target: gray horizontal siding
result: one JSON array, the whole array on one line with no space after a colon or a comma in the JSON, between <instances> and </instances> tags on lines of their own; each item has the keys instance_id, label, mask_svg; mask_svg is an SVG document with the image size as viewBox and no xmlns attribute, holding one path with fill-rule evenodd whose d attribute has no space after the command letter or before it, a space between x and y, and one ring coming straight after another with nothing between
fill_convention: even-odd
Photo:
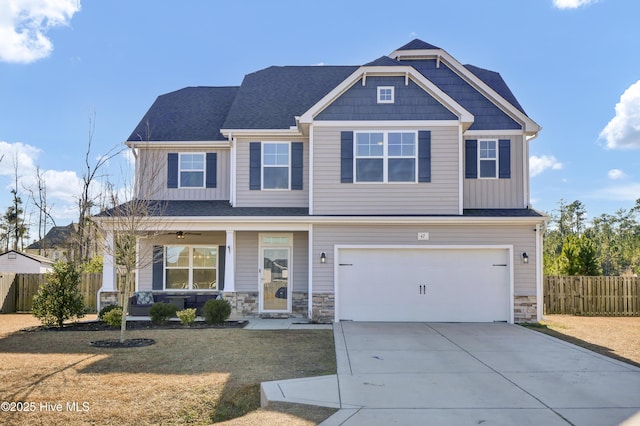
<instances>
[{"instance_id":1,"label":"gray horizontal siding","mask_svg":"<svg viewBox=\"0 0 640 426\"><path fill-rule=\"evenodd\" d=\"M522 225L484 226L476 224L470 225L426 225L422 226L408 225L351 225L314 225L313 259L318 259L323 251L330 257L325 265L316 265L313 272L313 293L334 293L334 281L333 258L335 245L414 245L423 246L446 245L514 245L514 295L536 295L536 260L535 242L536 234L531 225ZM417 232L429 232L430 239L426 241L417 241ZM529 254L529 264L522 264L520 258L522 252ZM466 265L460 265L461 269Z\"/></svg>"},{"instance_id":2,"label":"gray horizontal siding","mask_svg":"<svg viewBox=\"0 0 640 426\"><path fill-rule=\"evenodd\" d=\"M526 208L526 204L524 198L524 183L525 173L523 169L523 137L515 137L507 138L503 136L500 137L484 136L482 138L470 137L464 139L511 139L511 178L507 179L464 179L463 194L464 209L487 208Z\"/></svg>"},{"instance_id":3,"label":"gray horizontal siding","mask_svg":"<svg viewBox=\"0 0 640 426\"><path fill-rule=\"evenodd\" d=\"M140 190L141 198L156 200L230 200L230 151L226 149L208 149L204 147L199 148L163 149L140 149L137 163L136 172L143 177L137 179L141 186ZM173 152L217 152L217 183L216 188L167 188L167 154Z\"/></svg>"},{"instance_id":4,"label":"gray horizontal siding","mask_svg":"<svg viewBox=\"0 0 640 426\"><path fill-rule=\"evenodd\" d=\"M252 139L241 139L237 141L236 147L237 151L236 190L236 200L235 207L308 207L308 196L309 184L308 180L309 172L309 156L308 141L303 138L296 138L295 140L271 139L272 141L291 142L304 142L303 155L303 190L249 190L249 146L250 142L262 142L271 140L267 138L254 138Z\"/></svg>"},{"instance_id":5,"label":"gray horizontal siding","mask_svg":"<svg viewBox=\"0 0 640 426\"><path fill-rule=\"evenodd\" d=\"M459 173L458 154L458 127L405 128L401 130L431 130L431 183L340 183L340 131L362 130L366 129L314 127L313 215L328 214L458 214L459 203L458 188ZM373 129L368 130L388 130L379 128Z\"/></svg>"}]
</instances>

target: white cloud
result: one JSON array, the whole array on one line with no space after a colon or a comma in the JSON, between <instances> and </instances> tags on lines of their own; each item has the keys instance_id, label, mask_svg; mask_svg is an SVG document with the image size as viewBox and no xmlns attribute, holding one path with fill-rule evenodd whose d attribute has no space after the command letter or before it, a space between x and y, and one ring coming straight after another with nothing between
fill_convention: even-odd
<instances>
[{"instance_id":1,"label":"white cloud","mask_svg":"<svg viewBox=\"0 0 640 426\"><path fill-rule=\"evenodd\" d=\"M620 98L620 102L615 105L615 116L606 126L600 134L600 138L606 140L606 147L610 149L640 149L640 79L625 91Z\"/></svg>"},{"instance_id":2,"label":"white cloud","mask_svg":"<svg viewBox=\"0 0 640 426\"><path fill-rule=\"evenodd\" d=\"M53 49L53 44L46 34L53 27L68 25L73 15L80 10L80 0L2 0L0 4L0 61L20 63L29 63L48 56Z\"/></svg>"},{"instance_id":3,"label":"white cloud","mask_svg":"<svg viewBox=\"0 0 640 426\"><path fill-rule=\"evenodd\" d=\"M549 169L555 170L559 170L563 168L563 164L557 160L554 156L548 156L544 155L540 157L534 155L529 158L530 172L530 176L532 177L536 176Z\"/></svg>"},{"instance_id":4,"label":"white cloud","mask_svg":"<svg viewBox=\"0 0 640 426\"><path fill-rule=\"evenodd\" d=\"M595 198L619 201L630 201L634 202L639 198L640 190L640 183L629 183L629 184L610 187L598 190L594 194Z\"/></svg>"},{"instance_id":5,"label":"white cloud","mask_svg":"<svg viewBox=\"0 0 640 426\"><path fill-rule=\"evenodd\" d=\"M553 0L553 4L556 8L563 9L574 9L594 3L595 3L599 0Z\"/></svg>"},{"instance_id":6,"label":"white cloud","mask_svg":"<svg viewBox=\"0 0 640 426\"><path fill-rule=\"evenodd\" d=\"M608 173L608 178L611 180L618 180L626 178L627 176L622 170L618 169L611 169Z\"/></svg>"}]
</instances>

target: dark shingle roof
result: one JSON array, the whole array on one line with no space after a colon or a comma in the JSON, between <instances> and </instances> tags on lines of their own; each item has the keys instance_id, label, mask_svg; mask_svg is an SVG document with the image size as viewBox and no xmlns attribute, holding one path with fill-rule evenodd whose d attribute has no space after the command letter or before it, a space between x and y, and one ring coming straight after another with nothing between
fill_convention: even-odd
<instances>
[{"instance_id":1,"label":"dark shingle roof","mask_svg":"<svg viewBox=\"0 0 640 426\"><path fill-rule=\"evenodd\" d=\"M272 207L232 207L228 200L169 200L167 201L149 201L148 216L178 217L191 216L195 217L202 216L308 216L308 208ZM104 211L97 215L99 217L107 217L120 215L130 211L126 203L117 207Z\"/></svg>"},{"instance_id":2,"label":"dark shingle roof","mask_svg":"<svg viewBox=\"0 0 640 426\"><path fill-rule=\"evenodd\" d=\"M537 217L541 218L545 216L534 209L464 209L463 214L466 217Z\"/></svg>"},{"instance_id":3,"label":"dark shingle roof","mask_svg":"<svg viewBox=\"0 0 640 426\"><path fill-rule=\"evenodd\" d=\"M387 56L383 56L379 58L364 65L365 66L401 66L405 65L398 61Z\"/></svg>"},{"instance_id":4,"label":"dark shingle roof","mask_svg":"<svg viewBox=\"0 0 640 426\"><path fill-rule=\"evenodd\" d=\"M293 66L279 67L275 66L247 75L244 79L223 126L226 129L285 129L295 125L295 116L301 115L355 71L359 67L353 66Z\"/></svg>"},{"instance_id":5,"label":"dark shingle roof","mask_svg":"<svg viewBox=\"0 0 640 426\"><path fill-rule=\"evenodd\" d=\"M26 249L34 249L36 250L60 247L64 246L69 243L71 238L76 233L76 225L72 223L66 226L54 226L49 230L44 238L29 245Z\"/></svg>"},{"instance_id":6,"label":"dark shingle roof","mask_svg":"<svg viewBox=\"0 0 640 426\"><path fill-rule=\"evenodd\" d=\"M438 47L430 44L423 41L419 39L415 39L410 42L398 49L397 48L398 51L409 50L426 50L441 49Z\"/></svg>"},{"instance_id":7,"label":"dark shingle roof","mask_svg":"<svg viewBox=\"0 0 640 426\"><path fill-rule=\"evenodd\" d=\"M515 97L499 73L481 68L468 64L463 66L466 68L505 99L522 112L526 114L524 110Z\"/></svg>"},{"instance_id":8,"label":"dark shingle roof","mask_svg":"<svg viewBox=\"0 0 640 426\"><path fill-rule=\"evenodd\" d=\"M219 131L226 117L230 107L238 91L238 87L188 87L180 90L159 96L128 139L128 141L212 141L225 139Z\"/></svg>"}]
</instances>

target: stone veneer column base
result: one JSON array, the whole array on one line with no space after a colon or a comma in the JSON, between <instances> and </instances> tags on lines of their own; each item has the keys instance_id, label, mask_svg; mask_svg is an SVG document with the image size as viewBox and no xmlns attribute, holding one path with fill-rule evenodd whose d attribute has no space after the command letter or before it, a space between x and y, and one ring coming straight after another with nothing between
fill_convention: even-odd
<instances>
[{"instance_id":1,"label":"stone veneer column base","mask_svg":"<svg viewBox=\"0 0 640 426\"><path fill-rule=\"evenodd\" d=\"M294 292L292 295L292 313L285 312L283 313L277 312L271 313L267 312L259 313L259 292L229 292L222 295L225 300L229 301L232 309L230 319L235 320L246 318L288 318L292 317L299 318L307 318L308 306L308 297L307 293Z\"/></svg>"},{"instance_id":2,"label":"stone veneer column base","mask_svg":"<svg viewBox=\"0 0 640 426\"><path fill-rule=\"evenodd\" d=\"M533 323L537 322L537 296L514 296L514 323Z\"/></svg>"},{"instance_id":3,"label":"stone veneer column base","mask_svg":"<svg viewBox=\"0 0 640 426\"><path fill-rule=\"evenodd\" d=\"M99 293L97 311L98 309L98 314L105 306L112 305L119 305L120 291L100 291Z\"/></svg>"},{"instance_id":4,"label":"stone veneer column base","mask_svg":"<svg viewBox=\"0 0 640 426\"><path fill-rule=\"evenodd\" d=\"M335 297L334 293L317 293L313 295L312 306L312 316L311 321L319 323L333 323L335 316Z\"/></svg>"}]
</instances>

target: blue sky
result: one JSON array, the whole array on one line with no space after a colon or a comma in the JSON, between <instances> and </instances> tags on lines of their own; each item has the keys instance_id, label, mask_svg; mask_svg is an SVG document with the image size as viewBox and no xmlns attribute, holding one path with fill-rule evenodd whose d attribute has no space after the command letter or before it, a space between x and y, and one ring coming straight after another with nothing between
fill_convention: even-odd
<instances>
[{"instance_id":1,"label":"blue sky","mask_svg":"<svg viewBox=\"0 0 640 426\"><path fill-rule=\"evenodd\" d=\"M387 54L416 37L444 49L461 62L500 72L530 117L544 128L531 144L532 199L535 209L552 212L560 199L583 201L591 217L633 206L640 193L640 28L637 24L640 2L613 0L499 0L395 1L386 4L361 1L227 1L192 0L185 2L162 0L110 1L51 0L0 0L0 154L6 154L0 165L0 214L9 206L15 166L17 162L21 195L32 212L27 188L33 186L36 166L44 173L49 200L58 226L77 220L77 200L92 116L95 124L90 161L123 142L158 95L189 86L213 86L240 85L244 75L272 65L360 65ZM104 171L117 183L121 164L112 160Z\"/></svg>"}]
</instances>

